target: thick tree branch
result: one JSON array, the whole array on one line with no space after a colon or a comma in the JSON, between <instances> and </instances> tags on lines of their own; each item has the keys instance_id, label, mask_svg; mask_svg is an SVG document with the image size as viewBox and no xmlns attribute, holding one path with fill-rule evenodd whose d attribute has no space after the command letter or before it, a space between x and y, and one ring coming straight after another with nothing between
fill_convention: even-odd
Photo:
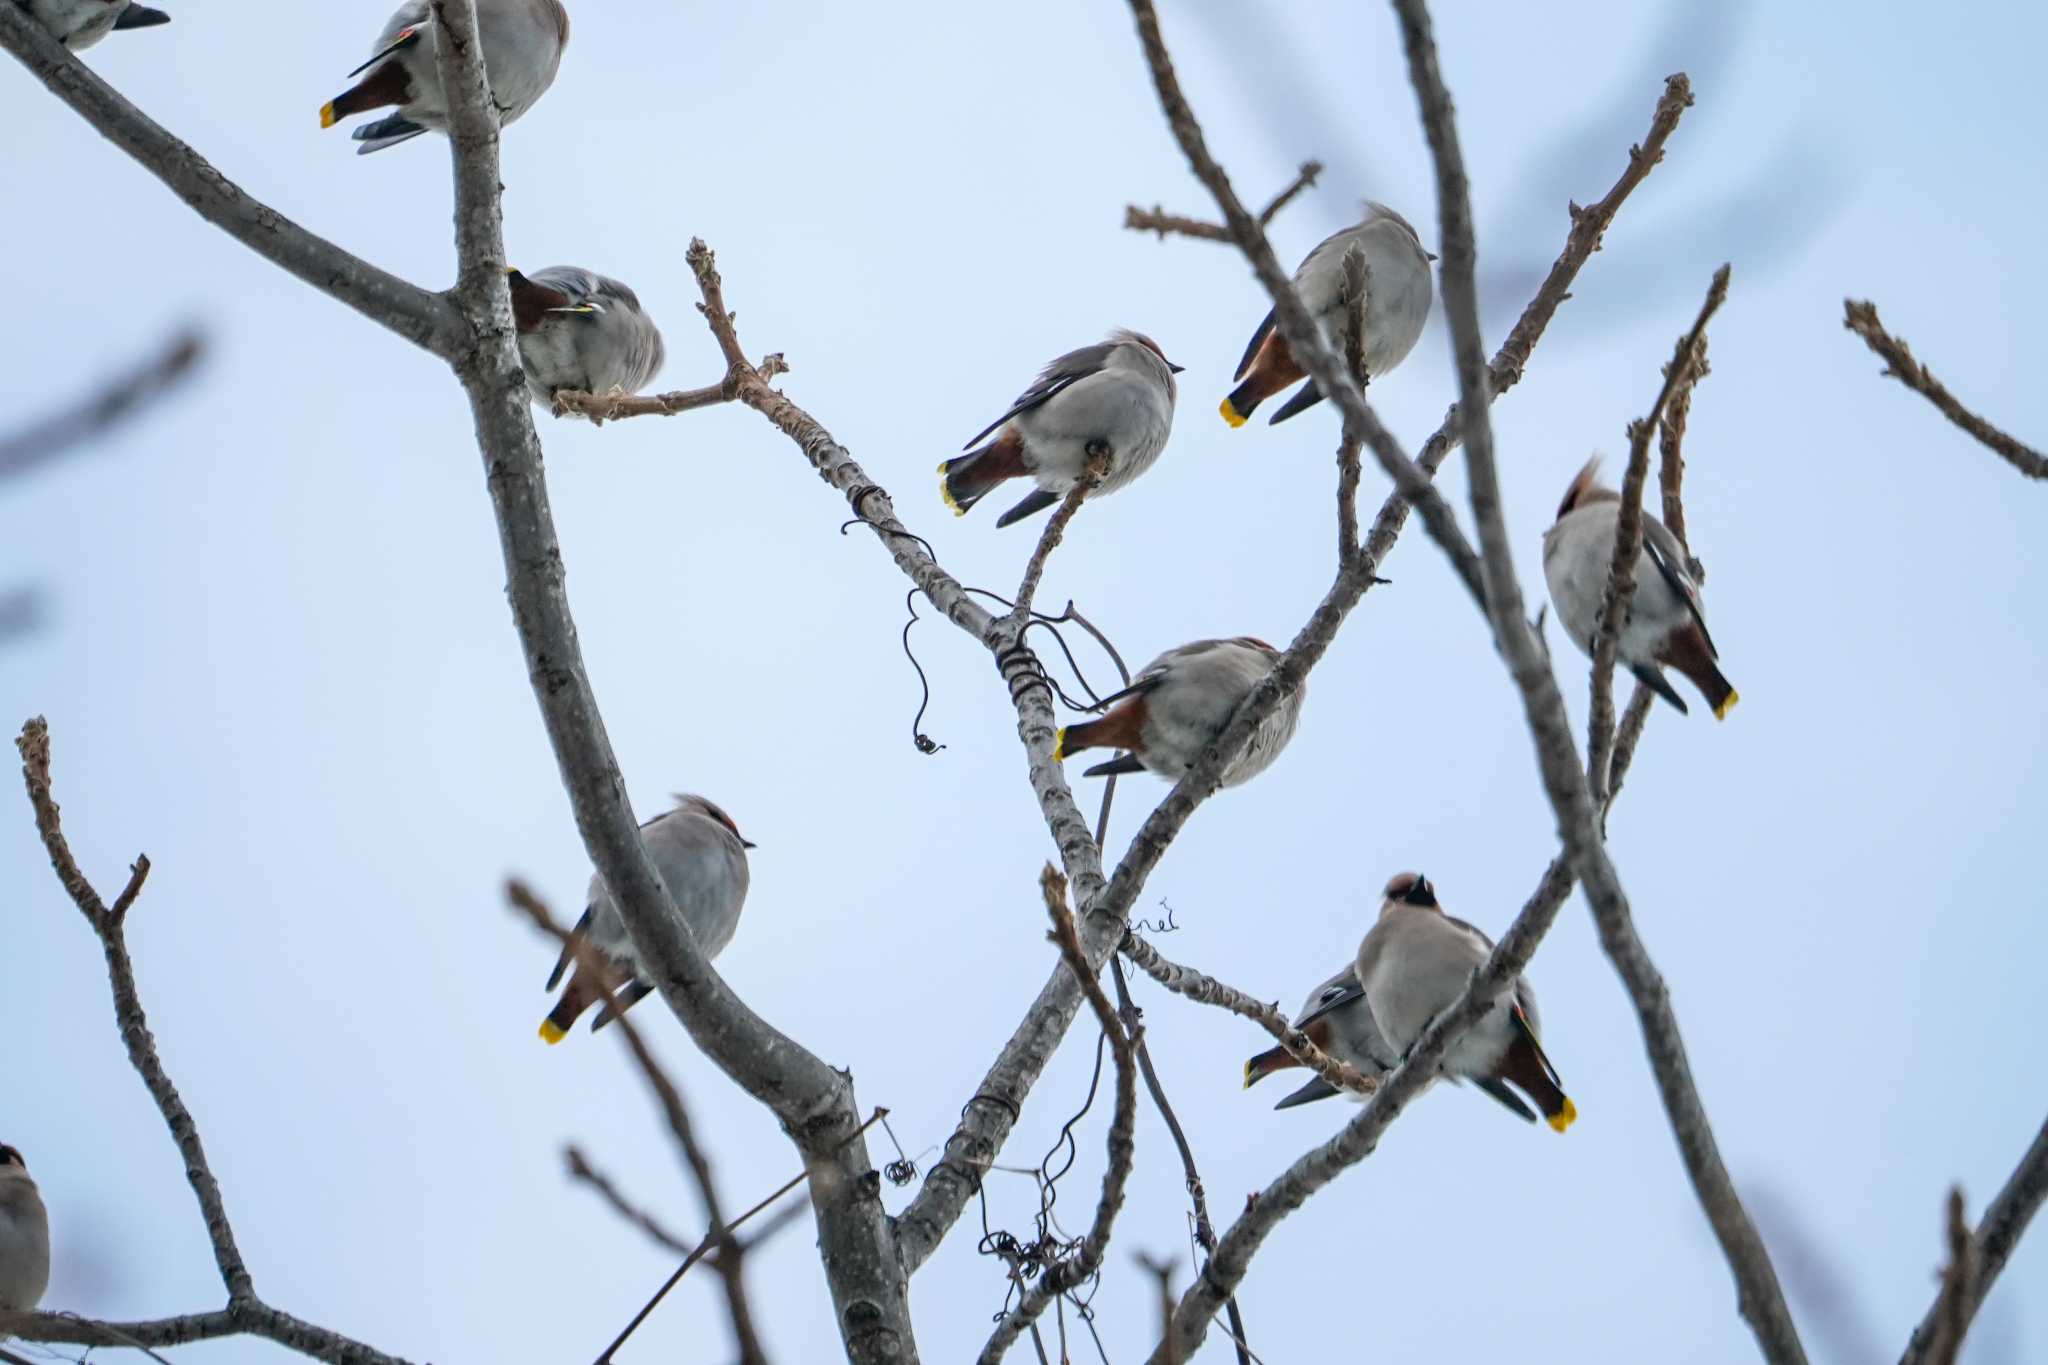
<instances>
[{"instance_id":1,"label":"thick tree branch","mask_svg":"<svg viewBox=\"0 0 2048 1365\"><path fill-rule=\"evenodd\" d=\"M1997 428L1962 405L1925 365L1917 361L1904 341L1889 334L1882 325L1873 302L1845 300L1845 327L1863 338L1872 351L1886 362L1885 373L1931 401L1948 419L2028 477L2035 479L2048 478L2048 458Z\"/></svg>"},{"instance_id":2,"label":"thick tree branch","mask_svg":"<svg viewBox=\"0 0 2048 1365\"><path fill-rule=\"evenodd\" d=\"M904 1274L878 1192L848 1080L760 1018L728 988L697 949L646 854L585 668L564 586L563 564L546 493L541 455L514 338L504 266L496 112L490 103L476 31L474 0L433 0L443 39L438 48L439 71L450 96L450 139L454 150L459 270L455 297L475 342L451 361L470 400L503 552L514 619L546 729L588 853L611 893L649 974L696 1044L737 1083L779 1116L808 1163L821 1247L841 1336L851 1361L906 1364L916 1359Z\"/></svg>"},{"instance_id":3,"label":"thick tree branch","mask_svg":"<svg viewBox=\"0 0 2048 1365\"><path fill-rule=\"evenodd\" d=\"M1970 1240L1970 1269L1965 1286L1952 1295L1947 1284L1913 1334L1900 1365L1936 1365L1936 1350L1945 1319L1952 1321L1958 1344L2048 1193L2048 1121L2044 1124L1997 1196L1991 1201ZM1952 1244L1951 1264L1957 1256Z\"/></svg>"},{"instance_id":4,"label":"thick tree branch","mask_svg":"<svg viewBox=\"0 0 2048 1365\"><path fill-rule=\"evenodd\" d=\"M1666 989L1635 930L1628 901L1601 839L1585 772L1580 769L1555 677L1524 613L1501 503L1490 421L1484 409L1487 376L1481 348L1474 274L1476 254L1469 193L1448 93L1442 81L1426 6L1419 0L1393 0L1437 173L1439 218L1443 225L1443 296L1460 385L1460 404L1469 414L1465 431L1472 504L1481 546L1486 606L1500 650L1520 692L1546 789L1559 821L1560 836L1593 910L1604 947L1630 990L1655 1076L1692 1183L1722 1246L1738 1286L1740 1306L1766 1358L1776 1365L1804 1365L1805 1356L1766 1250L1728 1175L1692 1077Z\"/></svg>"},{"instance_id":5,"label":"thick tree branch","mask_svg":"<svg viewBox=\"0 0 2048 1365\"><path fill-rule=\"evenodd\" d=\"M448 299L397 278L315 235L243 191L192 149L144 115L53 39L18 5L0 4L0 41L45 87L179 196L201 216L288 273L437 356L451 358L471 341Z\"/></svg>"}]
</instances>

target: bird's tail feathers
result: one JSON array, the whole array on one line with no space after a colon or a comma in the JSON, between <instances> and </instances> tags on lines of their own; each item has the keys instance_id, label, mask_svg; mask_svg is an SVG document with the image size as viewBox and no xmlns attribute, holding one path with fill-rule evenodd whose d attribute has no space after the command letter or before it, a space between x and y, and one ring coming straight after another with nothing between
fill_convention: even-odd
<instances>
[{"instance_id":1,"label":"bird's tail feathers","mask_svg":"<svg viewBox=\"0 0 2048 1365\"><path fill-rule=\"evenodd\" d=\"M1723 719L1739 700L1739 695L1721 672L1709 641L1699 624L1689 622L1686 627L1673 633L1665 645L1662 660L1686 676L1700 691L1718 720Z\"/></svg>"},{"instance_id":2,"label":"bird's tail feathers","mask_svg":"<svg viewBox=\"0 0 2048 1365\"><path fill-rule=\"evenodd\" d=\"M963 515L983 497L1002 482L1025 475L1022 440L1015 432L1006 428L990 443L939 464L941 496L956 515Z\"/></svg>"}]
</instances>

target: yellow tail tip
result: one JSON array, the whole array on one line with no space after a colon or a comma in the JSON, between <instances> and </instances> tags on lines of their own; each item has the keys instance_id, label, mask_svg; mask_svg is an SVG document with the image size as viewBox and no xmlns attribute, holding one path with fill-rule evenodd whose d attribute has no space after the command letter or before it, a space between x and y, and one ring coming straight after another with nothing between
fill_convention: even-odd
<instances>
[{"instance_id":1,"label":"yellow tail tip","mask_svg":"<svg viewBox=\"0 0 2048 1365\"><path fill-rule=\"evenodd\" d=\"M1559 1112L1546 1118L1548 1125L1555 1131L1561 1134L1575 1121L1578 1115L1576 1107L1567 1096Z\"/></svg>"},{"instance_id":2,"label":"yellow tail tip","mask_svg":"<svg viewBox=\"0 0 2048 1365\"><path fill-rule=\"evenodd\" d=\"M944 503L953 513L956 517L965 515L965 509L960 505L951 491L944 476L947 472L948 464L941 464L938 471L941 475L940 486L941 497Z\"/></svg>"},{"instance_id":3,"label":"yellow tail tip","mask_svg":"<svg viewBox=\"0 0 2048 1365\"><path fill-rule=\"evenodd\" d=\"M1255 1059L1245 1062L1243 1072L1243 1088L1250 1088L1258 1078L1255 1069Z\"/></svg>"},{"instance_id":4,"label":"yellow tail tip","mask_svg":"<svg viewBox=\"0 0 2048 1365\"><path fill-rule=\"evenodd\" d=\"M550 1046L560 1043L565 1037L567 1033L551 1019L544 1019L539 1028L539 1037Z\"/></svg>"},{"instance_id":5,"label":"yellow tail tip","mask_svg":"<svg viewBox=\"0 0 2048 1365\"><path fill-rule=\"evenodd\" d=\"M1067 756L1065 746L1068 733L1067 727L1059 727L1056 732L1055 743L1052 756L1056 761L1063 761Z\"/></svg>"},{"instance_id":6,"label":"yellow tail tip","mask_svg":"<svg viewBox=\"0 0 2048 1365\"><path fill-rule=\"evenodd\" d=\"M333 126L339 121L334 104L330 101L322 106L319 112L321 129L325 129Z\"/></svg>"},{"instance_id":7,"label":"yellow tail tip","mask_svg":"<svg viewBox=\"0 0 2048 1365\"><path fill-rule=\"evenodd\" d=\"M1738 693L1731 689L1726 697L1714 710L1714 714L1717 720L1725 719L1727 713L1733 709L1740 699Z\"/></svg>"},{"instance_id":8,"label":"yellow tail tip","mask_svg":"<svg viewBox=\"0 0 2048 1365\"><path fill-rule=\"evenodd\" d=\"M1219 412L1228 425L1233 429L1241 427L1246 424L1248 418L1236 410L1230 398L1225 396L1219 407Z\"/></svg>"}]
</instances>

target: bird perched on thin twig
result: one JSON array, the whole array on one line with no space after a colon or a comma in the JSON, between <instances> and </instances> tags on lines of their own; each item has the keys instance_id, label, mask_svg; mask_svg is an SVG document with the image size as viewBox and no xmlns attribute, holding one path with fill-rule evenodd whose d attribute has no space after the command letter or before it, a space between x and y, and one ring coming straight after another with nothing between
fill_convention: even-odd
<instances>
[{"instance_id":1,"label":"bird perched on thin twig","mask_svg":"<svg viewBox=\"0 0 2048 1365\"><path fill-rule=\"evenodd\" d=\"M1327 339L1342 352L1349 306L1344 279L1344 259L1354 245L1363 250L1367 274L1363 359L1368 383L1397 367L1419 339L1431 307L1433 290L1429 263L1437 258L1423 249L1414 228L1396 212L1378 203L1367 203L1364 220L1329 237L1310 252L1294 275L1295 289ZM1260 403L1307 375L1285 338L1276 329L1276 313L1270 310L1252 337L1233 378L1240 382L1219 407L1224 420L1233 428L1243 426ZM1275 425L1322 401L1324 395L1312 378L1272 416Z\"/></svg>"},{"instance_id":2,"label":"bird perched on thin twig","mask_svg":"<svg viewBox=\"0 0 2048 1365\"><path fill-rule=\"evenodd\" d=\"M1276 664L1281 654L1273 646L1252 637L1200 640L1166 652L1143 668L1128 687L1097 704L1110 709L1099 719L1066 726L1057 732L1054 757L1060 760L1093 747L1127 750L1123 755L1084 770L1087 776L1134 773L1144 769L1176 782L1220 735L1236 709ZM1246 749L1222 774L1221 786L1237 786L1265 770L1293 737L1306 689L1304 682L1261 722Z\"/></svg>"},{"instance_id":3,"label":"bird perched on thin twig","mask_svg":"<svg viewBox=\"0 0 2048 1365\"><path fill-rule=\"evenodd\" d=\"M657 375L666 359L663 336L642 307L635 292L621 282L578 267L554 266L526 275L509 267L507 274L521 360L534 401L547 407L558 390L579 390L596 394L639 392Z\"/></svg>"},{"instance_id":4,"label":"bird perched on thin twig","mask_svg":"<svg viewBox=\"0 0 2048 1365\"><path fill-rule=\"evenodd\" d=\"M50 1265L50 1243L47 1211L19 1150L0 1143L0 1310L25 1312L34 1310L47 1287Z\"/></svg>"},{"instance_id":5,"label":"bird perched on thin twig","mask_svg":"<svg viewBox=\"0 0 2048 1365\"><path fill-rule=\"evenodd\" d=\"M398 112L356 128L351 136L362 144L357 154L369 154L432 130L447 131L449 106L436 63L439 33L428 0L406 0L388 21L374 45L372 58L348 74L364 78L320 109L321 127L330 127L344 117L382 107L398 105ZM510 125L533 105L554 81L569 34L569 18L560 0L477 0L476 11L486 71L501 127Z\"/></svg>"},{"instance_id":6,"label":"bird perched on thin twig","mask_svg":"<svg viewBox=\"0 0 2048 1365\"><path fill-rule=\"evenodd\" d=\"M741 837L732 819L719 807L701 796L677 794L675 808L640 826L643 841L693 942L708 960L716 958L733 936L749 886L749 868L745 850L755 846ZM578 948L587 942L629 978L593 1020L593 1032L655 990L613 898L600 876L592 875L587 906L546 985L552 992L575 962L566 989L540 1027L540 1036L550 1044L559 1042L586 1007L604 1000L603 986L592 972L576 960Z\"/></svg>"},{"instance_id":7,"label":"bird perched on thin twig","mask_svg":"<svg viewBox=\"0 0 2048 1365\"><path fill-rule=\"evenodd\" d=\"M1718 667L1718 652L1705 623L1700 593L1683 546L1662 522L1645 511L1642 516L1642 548L1636 563L1634 588L1619 631L1617 657L1637 678L1684 714L1687 705L1664 676L1661 666L1673 667L1692 681L1721 720L1740 698ZM1551 598L1568 633L1581 650L1591 655L1615 552L1621 506L1619 493L1598 483L1599 456L1592 458L1574 477L1544 538L1544 565Z\"/></svg>"},{"instance_id":8,"label":"bird perched on thin twig","mask_svg":"<svg viewBox=\"0 0 2048 1365\"><path fill-rule=\"evenodd\" d=\"M1347 964L1312 991L1292 1025L1305 1034L1325 1053L1356 1068L1367 1077L1377 1077L1393 1069L1400 1057L1380 1033L1357 980L1354 964ZM1246 1089L1273 1072L1302 1065L1282 1047L1273 1047L1249 1059L1243 1068ZM1274 1107L1282 1110L1344 1093L1317 1075L1282 1099Z\"/></svg>"},{"instance_id":9,"label":"bird perched on thin twig","mask_svg":"<svg viewBox=\"0 0 2048 1365\"><path fill-rule=\"evenodd\" d=\"M1431 1023L1456 1003L1493 950L1492 941L1474 926L1444 913L1428 880L1418 873L1400 873L1386 884L1378 919L1361 942L1355 965L1356 977L1381 1036L1398 1057L1405 1057ZM1578 1116L1539 1040L1540 1023L1532 986L1519 976L1508 999L1496 1000L1479 1020L1453 1040L1441 1066L1444 1073L1470 1080L1503 1105L1530 1122L1535 1117L1513 1091L1518 1090L1534 1102L1551 1128L1562 1133Z\"/></svg>"},{"instance_id":10,"label":"bird perched on thin twig","mask_svg":"<svg viewBox=\"0 0 2048 1365\"><path fill-rule=\"evenodd\" d=\"M1053 505L1077 484L1092 453L1107 451L1110 465L1097 493L1115 492L1144 473L1162 452L1171 429L1179 367L1169 362L1152 338L1119 328L1104 342L1070 352L1051 362L1003 415L964 444L967 453L939 464L942 498L960 516L990 491L1009 479L1032 478L1039 488L997 519L1004 527ZM998 435L985 446L973 448L993 431Z\"/></svg>"},{"instance_id":11,"label":"bird perched on thin twig","mask_svg":"<svg viewBox=\"0 0 2048 1365\"><path fill-rule=\"evenodd\" d=\"M161 25L170 22L170 14L130 0L21 0L29 14L38 21L51 36L73 52L86 50L101 41L108 33Z\"/></svg>"}]
</instances>

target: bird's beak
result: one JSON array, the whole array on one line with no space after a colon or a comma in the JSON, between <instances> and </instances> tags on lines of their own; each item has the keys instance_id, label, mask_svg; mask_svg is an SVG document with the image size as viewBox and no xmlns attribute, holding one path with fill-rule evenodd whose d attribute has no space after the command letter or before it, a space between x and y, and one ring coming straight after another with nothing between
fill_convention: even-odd
<instances>
[{"instance_id":1,"label":"bird's beak","mask_svg":"<svg viewBox=\"0 0 2048 1365\"><path fill-rule=\"evenodd\" d=\"M1428 261L1432 262L1436 262L1439 258L1436 254L1425 251L1424 253Z\"/></svg>"},{"instance_id":2,"label":"bird's beak","mask_svg":"<svg viewBox=\"0 0 2048 1365\"><path fill-rule=\"evenodd\" d=\"M753 849L759 846L754 842L741 838L740 841L744 849Z\"/></svg>"},{"instance_id":3,"label":"bird's beak","mask_svg":"<svg viewBox=\"0 0 2048 1365\"><path fill-rule=\"evenodd\" d=\"M1185 368L1171 362L1167 362L1167 366L1171 374L1178 374L1184 372Z\"/></svg>"},{"instance_id":4,"label":"bird's beak","mask_svg":"<svg viewBox=\"0 0 2048 1365\"><path fill-rule=\"evenodd\" d=\"M1418 874L1416 881L1403 898L1406 904L1426 907L1435 905L1436 901L1432 885L1428 882L1427 878Z\"/></svg>"}]
</instances>

